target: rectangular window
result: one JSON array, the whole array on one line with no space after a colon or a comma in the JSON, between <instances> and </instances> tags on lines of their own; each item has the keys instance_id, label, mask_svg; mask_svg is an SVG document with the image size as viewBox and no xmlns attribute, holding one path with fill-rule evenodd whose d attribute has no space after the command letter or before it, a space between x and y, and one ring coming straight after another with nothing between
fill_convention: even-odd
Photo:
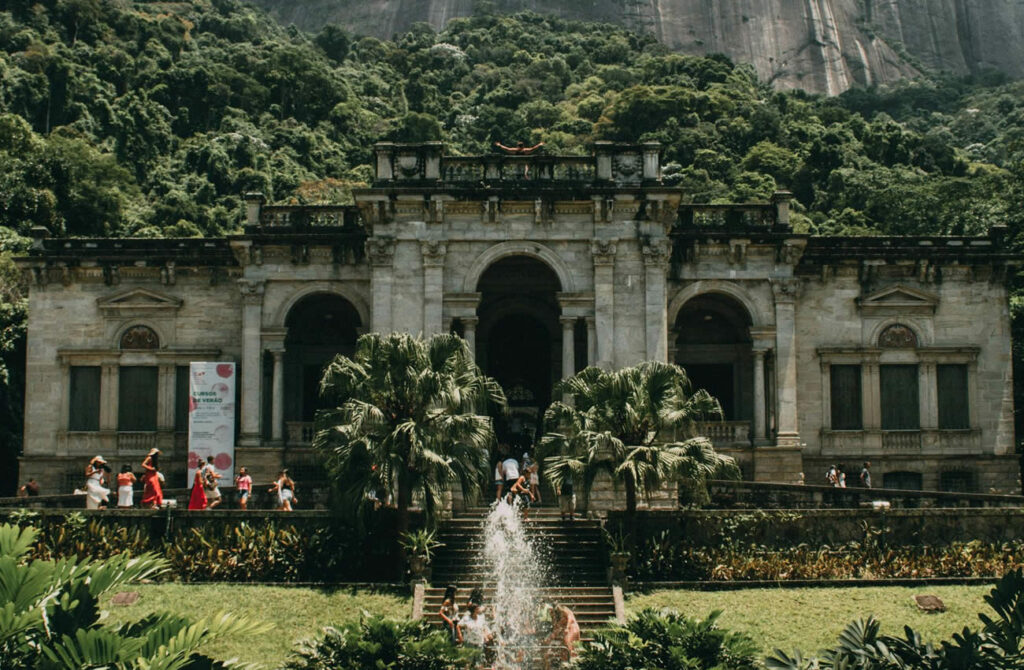
<instances>
[{"instance_id":1,"label":"rectangular window","mask_svg":"<svg viewBox=\"0 0 1024 670\"><path fill-rule=\"evenodd\" d=\"M100 388L101 368L97 366L71 366L70 371L69 414L68 431L99 431L100 401Z\"/></svg>"},{"instance_id":2,"label":"rectangular window","mask_svg":"<svg viewBox=\"0 0 1024 670\"><path fill-rule=\"evenodd\" d=\"M189 377L190 370L189 366L176 366L175 371L175 421L174 428L176 432L188 432L188 425L189 395L190 394Z\"/></svg>"},{"instance_id":3,"label":"rectangular window","mask_svg":"<svg viewBox=\"0 0 1024 670\"><path fill-rule=\"evenodd\" d=\"M119 369L119 398L118 431L155 431L157 426L158 368L154 366L124 366Z\"/></svg>"},{"instance_id":4,"label":"rectangular window","mask_svg":"<svg viewBox=\"0 0 1024 670\"><path fill-rule=\"evenodd\" d=\"M968 387L967 382L967 366L962 364L944 364L937 367L938 428L950 430L970 428Z\"/></svg>"},{"instance_id":5,"label":"rectangular window","mask_svg":"<svg viewBox=\"0 0 1024 670\"><path fill-rule=\"evenodd\" d=\"M835 430L858 430L862 429L861 365L830 365L830 372L831 428Z\"/></svg>"},{"instance_id":6,"label":"rectangular window","mask_svg":"<svg viewBox=\"0 0 1024 670\"><path fill-rule=\"evenodd\" d=\"M880 372L881 428L885 430L920 430L919 393L918 365L881 365Z\"/></svg>"}]
</instances>

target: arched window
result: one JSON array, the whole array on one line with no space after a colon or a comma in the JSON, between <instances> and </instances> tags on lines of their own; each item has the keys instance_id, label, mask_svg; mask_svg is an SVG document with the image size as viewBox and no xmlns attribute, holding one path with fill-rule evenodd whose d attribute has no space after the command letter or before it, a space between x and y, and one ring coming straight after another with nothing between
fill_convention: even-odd
<instances>
[{"instance_id":1,"label":"arched window","mask_svg":"<svg viewBox=\"0 0 1024 670\"><path fill-rule=\"evenodd\" d=\"M120 349L125 350L152 350L159 349L159 338L155 331L148 327L143 325L136 325L127 329L122 335L120 341Z\"/></svg>"},{"instance_id":2,"label":"arched window","mask_svg":"<svg viewBox=\"0 0 1024 670\"><path fill-rule=\"evenodd\" d=\"M918 345L917 336L911 328L905 325L897 323L889 326L883 330L879 336L879 347L884 348L916 348Z\"/></svg>"}]
</instances>

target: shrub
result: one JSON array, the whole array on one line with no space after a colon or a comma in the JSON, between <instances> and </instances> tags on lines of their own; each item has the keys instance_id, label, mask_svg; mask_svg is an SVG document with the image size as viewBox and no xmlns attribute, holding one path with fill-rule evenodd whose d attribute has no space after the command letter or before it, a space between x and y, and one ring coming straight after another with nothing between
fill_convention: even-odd
<instances>
[{"instance_id":1,"label":"shrub","mask_svg":"<svg viewBox=\"0 0 1024 670\"><path fill-rule=\"evenodd\" d=\"M625 626L612 628L597 632L592 642L583 646L574 667L580 670L630 670L636 668L676 668L692 670L752 670L759 666L755 656L757 648L751 637L721 629L715 624L720 612L714 612L705 619L691 619L670 610L660 611L645 609L630 619Z\"/></svg>"},{"instance_id":2,"label":"shrub","mask_svg":"<svg viewBox=\"0 0 1024 670\"><path fill-rule=\"evenodd\" d=\"M285 667L289 670L363 670L367 668L413 670L449 670L468 666L475 654L472 650L453 646L445 633L422 622L402 622L378 616L372 617L364 614L360 621L341 628L326 627L322 639L303 643L292 655Z\"/></svg>"},{"instance_id":3,"label":"shrub","mask_svg":"<svg viewBox=\"0 0 1024 670\"><path fill-rule=\"evenodd\" d=\"M919 634L909 627L904 627L904 637L879 636L879 622L872 617L852 622L840 635L836 647L820 651L817 657L804 658L799 650L790 655L780 650L765 660L766 667L772 670L900 670L908 669L943 670L1007 670L1024 667L1022 648L1024 641L1024 573L1018 569L1004 576L985 599L996 615L994 619L985 614L978 614L983 626L979 632L968 628L937 645L923 642Z\"/></svg>"}]
</instances>

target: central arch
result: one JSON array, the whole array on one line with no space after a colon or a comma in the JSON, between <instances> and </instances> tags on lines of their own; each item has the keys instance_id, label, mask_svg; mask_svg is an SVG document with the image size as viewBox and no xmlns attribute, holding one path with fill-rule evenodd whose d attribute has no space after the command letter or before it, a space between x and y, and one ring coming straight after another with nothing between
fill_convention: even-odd
<instances>
[{"instance_id":1,"label":"central arch","mask_svg":"<svg viewBox=\"0 0 1024 670\"><path fill-rule=\"evenodd\" d=\"M543 412L551 401L551 388L560 376L562 349L561 342L562 332L559 322L561 311L557 295L565 286L554 269L534 256L523 254L510 254L499 258L482 271L473 289L481 295L478 309L477 360L485 372L500 383L509 400L510 412L507 421L498 420L499 439L516 448L529 448L537 438Z\"/></svg>"}]
</instances>

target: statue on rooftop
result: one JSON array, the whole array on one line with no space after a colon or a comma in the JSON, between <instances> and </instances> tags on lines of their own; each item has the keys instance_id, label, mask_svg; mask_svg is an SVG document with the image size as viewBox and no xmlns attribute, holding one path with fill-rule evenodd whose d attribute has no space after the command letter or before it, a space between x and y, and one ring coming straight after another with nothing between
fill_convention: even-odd
<instances>
[{"instance_id":1,"label":"statue on rooftop","mask_svg":"<svg viewBox=\"0 0 1024 670\"><path fill-rule=\"evenodd\" d=\"M541 142L531 147L526 147L524 142L520 141L513 147L504 145L499 142L494 143L496 147L507 153L515 155L529 155L541 148L545 143Z\"/></svg>"}]
</instances>

